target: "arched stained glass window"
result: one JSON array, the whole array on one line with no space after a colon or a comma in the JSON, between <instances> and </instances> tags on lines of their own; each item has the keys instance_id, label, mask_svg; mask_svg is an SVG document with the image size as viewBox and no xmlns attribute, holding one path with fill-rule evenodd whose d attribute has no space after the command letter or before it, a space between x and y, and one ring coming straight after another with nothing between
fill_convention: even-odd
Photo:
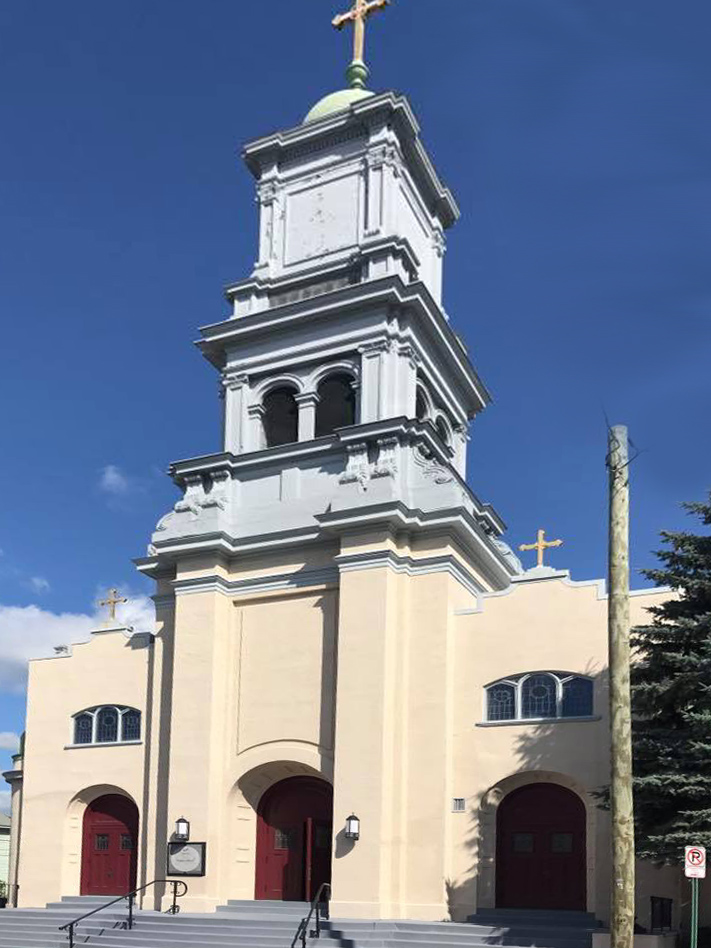
<instances>
[{"instance_id":1,"label":"arched stained glass window","mask_svg":"<svg viewBox=\"0 0 711 948\"><path fill-rule=\"evenodd\" d=\"M124 741L136 741L140 740L141 734L141 716L139 711L132 709L127 709L122 714L122 735L121 739Z\"/></svg>"},{"instance_id":2,"label":"arched stained glass window","mask_svg":"<svg viewBox=\"0 0 711 948\"><path fill-rule=\"evenodd\" d=\"M593 683L590 679L574 677L563 683L562 717L581 717L593 715Z\"/></svg>"},{"instance_id":3,"label":"arched stained glass window","mask_svg":"<svg viewBox=\"0 0 711 948\"><path fill-rule=\"evenodd\" d=\"M93 737L93 723L94 719L92 714L84 713L77 716L74 720L74 744L87 744L92 743Z\"/></svg>"},{"instance_id":4,"label":"arched stained glass window","mask_svg":"<svg viewBox=\"0 0 711 948\"><path fill-rule=\"evenodd\" d=\"M118 724L119 714L116 708L110 707L106 707L99 710L97 717L97 734L96 739L98 743L116 742L118 739Z\"/></svg>"},{"instance_id":5,"label":"arched stained glass window","mask_svg":"<svg viewBox=\"0 0 711 948\"><path fill-rule=\"evenodd\" d=\"M73 719L73 744L78 745L99 743L104 744L108 743L139 742L141 738L141 712L133 708L122 706L100 706L85 710L75 715Z\"/></svg>"},{"instance_id":6,"label":"arched stained glass window","mask_svg":"<svg viewBox=\"0 0 711 948\"><path fill-rule=\"evenodd\" d=\"M516 685L504 683L499 683L489 688L487 692L487 720L494 721L511 720L516 718Z\"/></svg>"},{"instance_id":7,"label":"arched stained glass window","mask_svg":"<svg viewBox=\"0 0 711 948\"><path fill-rule=\"evenodd\" d=\"M486 721L491 722L551 720L559 718L594 718L594 684L592 679L574 674L561 672L537 672L530 674L515 674L486 686Z\"/></svg>"},{"instance_id":8,"label":"arched stained glass window","mask_svg":"<svg viewBox=\"0 0 711 948\"><path fill-rule=\"evenodd\" d=\"M557 716L557 680L550 674L536 674L528 677L523 681L521 701L522 718L526 719L539 718L552 718Z\"/></svg>"}]
</instances>

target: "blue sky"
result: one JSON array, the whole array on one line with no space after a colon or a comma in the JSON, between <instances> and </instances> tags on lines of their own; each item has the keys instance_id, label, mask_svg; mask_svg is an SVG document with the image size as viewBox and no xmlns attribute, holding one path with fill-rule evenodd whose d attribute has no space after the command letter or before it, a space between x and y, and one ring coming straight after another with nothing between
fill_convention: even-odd
<instances>
[{"instance_id":1,"label":"blue sky","mask_svg":"<svg viewBox=\"0 0 711 948\"><path fill-rule=\"evenodd\" d=\"M221 287L249 273L256 252L253 182L238 158L244 140L297 123L316 99L341 85L351 37L333 32L328 21L348 4L327 0L189 3L185 0L25 0L0 6L0 221L0 428L5 462L0 468L0 736L22 730L22 655L88 623L99 591L114 582L140 599L152 590L133 570L131 558L143 554L152 527L177 497L164 471L171 460L218 450L220 412L215 374L192 345L198 327L227 316ZM605 419L626 424L642 453L633 466L633 568L652 565L658 530L687 525L678 503L699 498L711 487L708 248L711 228L710 8L699 0L469 0L397 0L369 29L368 50L374 90L393 88L410 95L438 169L459 200L464 218L450 235L446 271L446 306L496 401L474 426L469 481L507 520L511 544L532 540L539 525L566 541L550 560L580 580L605 574Z\"/></svg>"}]
</instances>

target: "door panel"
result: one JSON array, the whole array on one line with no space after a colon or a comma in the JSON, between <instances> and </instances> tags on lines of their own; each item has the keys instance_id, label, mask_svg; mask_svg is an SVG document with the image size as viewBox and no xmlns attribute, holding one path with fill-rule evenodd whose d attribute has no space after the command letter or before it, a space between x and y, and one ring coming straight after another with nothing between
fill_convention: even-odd
<instances>
[{"instance_id":1,"label":"door panel","mask_svg":"<svg viewBox=\"0 0 711 948\"><path fill-rule=\"evenodd\" d=\"M497 816L497 907L517 908L586 910L586 818L584 805L576 794L558 785L541 783L523 787L507 795L500 805Z\"/></svg>"},{"instance_id":2,"label":"door panel","mask_svg":"<svg viewBox=\"0 0 711 948\"><path fill-rule=\"evenodd\" d=\"M314 897L321 883L330 881L332 821L332 788L325 782L314 778L296 777L280 782L264 794L258 812L256 881L255 894L257 899L309 901Z\"/></svg>"},{"instance_id":3,"label":"door panel","mask_svg":"<svg viewBox=\"0 0 711 948\"><path fill-rule=\"evenodd\" d=\"M126 894L136 887L138 826L138 812L134 802L120 795L106 795L92 802L85 811L83 823L81 894L114 896Z\"/></svg>"}]
</instances>

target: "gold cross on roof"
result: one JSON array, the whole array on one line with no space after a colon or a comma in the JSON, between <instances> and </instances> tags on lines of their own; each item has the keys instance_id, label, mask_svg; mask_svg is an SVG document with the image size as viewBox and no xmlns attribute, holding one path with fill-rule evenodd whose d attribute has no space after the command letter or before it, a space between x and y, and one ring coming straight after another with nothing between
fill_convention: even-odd
<instances>
[{"instance_id":1,"label":"gold cross on roof","mask_svg":"<svg viewBox=\"0 0 711 948\"><path fill-rule=\"evenodd\" d=\"M354 25L354 62L364 62L365 32L366 22L369 16L389 5L392 0L354 0L352 9L348 12L335 17L332 22L336 29L341 30L351 21Z\"/></svg>"},{"instance_id":2,"label":"gold cross on roof","mask_svg":"<svg viewBox=\"0 0 711 948\"><path fill-rule=\"evenodd\" d=\"M128 602L127 598L119 596L119 591L115 588L111 588L109 592L107 599L100 601L98 606L107 606L109 610L109 614L108 621L115 621L116 617L116 606Z\"/></svg>"},{"instance_id":3,"label":"gold cross on roof","mask_svg":"<svg viewBox=\"0 0 711 948\"><path fill-rule=\"evenodd\" d=\"M538 567L544 566L544 554L546 549L563 546L563 540L559 539L552 541L545 541L545 530L539 528L537 542L533 544L523 544L518 548L522 551L528 551L537 550L538 554Z\"/></svg>"}]
</instances>

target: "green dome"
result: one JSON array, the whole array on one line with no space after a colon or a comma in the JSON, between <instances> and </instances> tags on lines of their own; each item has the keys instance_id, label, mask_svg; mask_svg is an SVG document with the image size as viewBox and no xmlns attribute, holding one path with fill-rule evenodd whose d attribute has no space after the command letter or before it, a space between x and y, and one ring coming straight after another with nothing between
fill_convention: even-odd
<instances>
[{"instance_id":1,"label":"green dome","mask_svg":"<svg viewBox=\"0 0 711 948\"><path fill-rule=\"evenodd\" d=\"M315 104L304 119L304 124L321 119L327 116L347 109L353 104L359 101L374 96L373 92L360 88L350 88L337 91L328 95Z\"/></svg>"}]
</instances>

